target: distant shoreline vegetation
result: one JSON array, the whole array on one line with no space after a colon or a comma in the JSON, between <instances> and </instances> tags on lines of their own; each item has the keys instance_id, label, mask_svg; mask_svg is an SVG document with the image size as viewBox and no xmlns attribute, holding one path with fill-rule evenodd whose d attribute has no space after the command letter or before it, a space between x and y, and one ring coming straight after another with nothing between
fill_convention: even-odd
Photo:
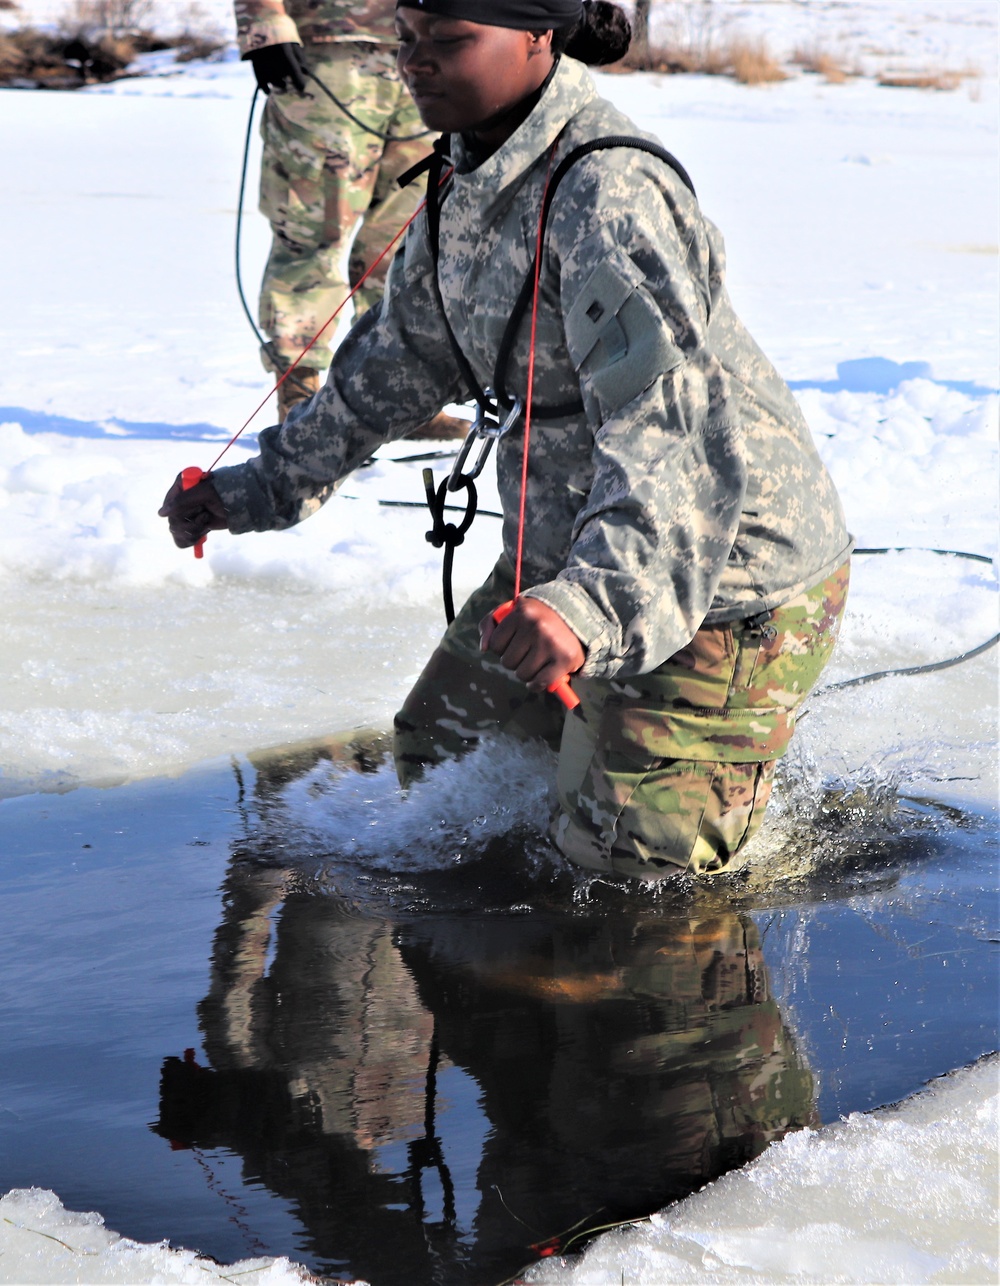
<instances>
[{"instance_id":1,"label":"distant shoreline vegetation","mask_svg":"<svg viewBox=\"0 0 1000 1286\"><path fill-rule=\"evenodd\" d=\"M799 45L783 57L775 53L764 35L737 31L733 10L719 0L635 0L629 7L634 31L631 49L622 61L602 70L621 73L696 74L727 77L745 85L763 85L814 74L833 86L871 75L880 86L949 91L971 80L971 95L978 96L980 68L897 65L864 68L847 49L825 47L820 41ZM155 0L68 0L66 9L54 24L16 25L20 10L16 0L0 0L0 87L70 89L148 74L138 60L141 55L174 50L177 64L221 56L230 43L227 36L194 1L186 7L182 29L168 35L157 29L154 19Z\"/></svg>"},{"instance_id":2,"label":"distant shoreline vegetation","mask_svg":"<svg viewBox=\"0 0 1000 1286\"><path fill-rule=\"evenodd\" d=\"M171 35L159 34L150 23L154 0L72 0L56 23L43 26L23 25L0 31L0 86L12 88L73 89L145 73L133 65L139 55L174 50L179 63L208 58L223 52L229 41L192 3L183 29ZM18 6L14 0L0 0L0 10L17 16Z\"/></svg>"}]
</instances>

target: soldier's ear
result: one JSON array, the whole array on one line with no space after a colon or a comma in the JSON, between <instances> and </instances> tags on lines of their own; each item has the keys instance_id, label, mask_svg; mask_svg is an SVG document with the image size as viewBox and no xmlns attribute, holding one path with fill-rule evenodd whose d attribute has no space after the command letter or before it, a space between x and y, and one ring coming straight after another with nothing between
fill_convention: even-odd
<instances>
[{"instance_id":1,"label":"soldier's ear","mask_svg":"<svg viewBox=\"0 0 1000 1286\"><path fill-rule=\"evenodd\" d=\"M545 52L551 50L553 31L549 30L530 31L526 33L529 38L529 42L528 56L533 57Z\"/></svg>"}]
</instances>

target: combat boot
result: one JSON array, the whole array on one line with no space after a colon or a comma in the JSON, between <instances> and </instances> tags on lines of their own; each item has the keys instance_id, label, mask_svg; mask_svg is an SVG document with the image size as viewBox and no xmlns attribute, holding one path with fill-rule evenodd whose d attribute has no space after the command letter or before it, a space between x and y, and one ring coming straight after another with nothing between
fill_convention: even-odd
<instances>
[{"instance_id":1,"label":"combat boot","mask_svg":"<svg viewBox=\"0 0 1000 1286\"><path fill-rule=\"evenodd\" d=\"M321 372L313 368L297 366L277 388L279 421L283 423L292 408L310 398L319 390Z\"/></svg>"},{"instance_id":2,"label":"combat boot","mask_svg":"<svg viewBox=\"0 0 1000 1286\"><path fill-rule=\"evenodd\" d=\"M410 438L437 440L458 440L463 439L467 436L470 426L470 421L462 418L449 415L442 411L429 420L408 431L405 437Z\"/></svg>"}]
</instances>

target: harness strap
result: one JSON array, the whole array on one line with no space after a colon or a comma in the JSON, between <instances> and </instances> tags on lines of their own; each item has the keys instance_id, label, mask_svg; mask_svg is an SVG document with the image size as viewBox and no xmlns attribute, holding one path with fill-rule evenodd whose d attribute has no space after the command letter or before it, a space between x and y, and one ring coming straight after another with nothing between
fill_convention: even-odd
<instances>
[{"instance_id":1,"label":"harness strap","mask_svg":"<svg viewBox=\"0 0 1000 1286\"><path fill-rule=\"evenodd\" d=\"M544 235L556 190L572 166L579 160L595 151L621 147L626 147L652 154L672 168L697 201L697 196L691 179L684 167L673 155L660 145L641 138L625 135L613 135L591 140L575 148L561 160L549 182L542 206L540 244ZM498 350L493 385L499 404L509 406L513 401L506 389L506 371L520 325L532 296L536 267L534 262L526 277L507 324ZM541 419L553 419L580 413L583 409L582 399L547 408L537 408L534 415Z\"/></svg>"},{"instance_id":2,"label":"harness strap","mask_svg":"<svg viewBox=\"0 0 1000 1286\"><path fill-rule=\"evenodd\" d=\"M537 263L532 262L506 326L498 349L493 378L494 398L489 397L478 380L453 331L445 310L439 282L441 181L446 156L450 153L450 135L442 135L434 143L433 152L400 177L399 184L403 187L426 171L428 175L427 224L434 271L434 287L451 347L470 393L481 407L495 404L509 411L515 401L506 389L506 371L519 329L532 297ZM543 240L555 192L562 180L577 161L597 151L625 147L651 154L671 167L697 200L692 180L680 161L659 144L630 135L609 135L583 143L564 156L552 175L543 202L540 227ZM549 407L535 407L534 414L537 419L555 419L583 412L583 401L579 399Z\"/></svg>"},{"instance_id":3,"label":"harness strap","mask_svg":"<svg viewBox=\"0 0 1000 1286\"><path fill-rule=\"evenodd\" d=\"M446 312L439 279L440 237L440 215L443 196L441 189L442 174L449 149L450 135L442 135L435 141L428 167L427 194L426 208L428 233L433 265L433 286L449 342L456 360L470 392L482 409L493 405L492 400L480 384L454 332Z\"/></svg>"},{"instance_id":4,"label":"harness strap","mask_svg":"<svg viewBox=\"0 0 1000 1286\"><path fill-rule=\"evenodd\" d=\"M575 147L546 178L534 257L501 339L494 371L493 392L482 387L454 332L446 312L439 279L441 191L445 161L450 149L450 135L443 135L436 140L431 154L400 179L405 184L427 169L427 227L433 267L433 286L448 340L458 366L479 407L477 429L492 413L498 424L503 417L501 408L509 414L500 434L512 426L521 408L521 401L506 394L505 375L515 340L529 302L533 304L522 466L522 477L515 596L519 593L523 535L529 435L532 417L552 420L584 411L582 399L552 407L532 407L536 316L544 235L556 189L574 163L595 151L627 146L650 154L668 163L696 199L693 183L681 163L657 143L625 135L606 136ZM434 525L425 538L436 547L444 546L443 593L446 618L450 625L455 616L452 586L452 568L455 548L462 543L475 515L477 501L474 481L486 457L482 450L476 468L469 474L462 467L476 433L471 432L450 477L436 490L429 469L424 476L427 503ZM459 527L443 521L446 495L461 488L468 490L467 510Z\"/></svg>"}]
</instances>

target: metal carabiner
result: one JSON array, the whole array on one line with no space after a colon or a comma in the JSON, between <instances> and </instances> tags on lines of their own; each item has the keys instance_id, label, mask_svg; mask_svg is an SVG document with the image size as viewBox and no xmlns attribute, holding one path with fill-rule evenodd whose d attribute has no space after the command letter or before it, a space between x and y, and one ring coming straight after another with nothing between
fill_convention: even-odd
<instances>
[{"instance_id":1,"label":"metal carabiner","mask_svg":"<svg viewBox=\"0 0 1000 1286\"><path fill-rule=\"evenodd\" d=\"M492 389L485 389L489 403L478 402L476 417L459 451L447 483L447 492L453 492L479 477L486 463L494 442L505 435L514 427L521 415L522 403L520 398L516 398L506 418L501 421L499 407ZM473 447L478 442L478 450L471 468L466 472L465 466Z\"/></svg>"}]
</instances>

